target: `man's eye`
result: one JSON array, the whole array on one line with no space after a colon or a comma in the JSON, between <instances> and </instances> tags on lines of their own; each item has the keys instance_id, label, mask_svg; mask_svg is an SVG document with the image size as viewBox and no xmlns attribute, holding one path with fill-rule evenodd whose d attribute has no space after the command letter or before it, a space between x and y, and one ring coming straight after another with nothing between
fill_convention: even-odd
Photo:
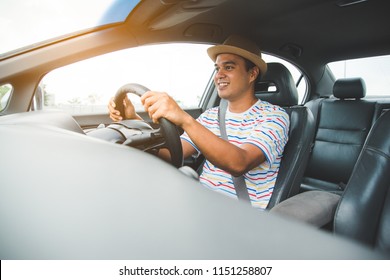
<instances>
[{"instance_id":1,"label":"man's eye","mask_svg":"<svg viewBox=\"0 0 390 280\"><path fill-rule=\"evenodd\" d=\"M231 66L226 66L225 69L228 70L232 70L234 68Z\"/></svg>"}]
</instances>

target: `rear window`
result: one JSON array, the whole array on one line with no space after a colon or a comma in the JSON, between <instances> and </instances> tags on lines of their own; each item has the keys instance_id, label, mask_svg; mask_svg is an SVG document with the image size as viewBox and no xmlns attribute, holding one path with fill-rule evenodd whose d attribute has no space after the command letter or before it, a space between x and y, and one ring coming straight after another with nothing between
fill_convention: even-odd
<instances>
[{"instance_id":1,"label":"rear window","mask_svg":"<svg viewBox=\"0 0 390 280\"><path fill-rule=\"evenodd\" d=\"M359 77L365 80L366 86L366 97L390 97L390 56L376 56L378 57L373 57L349 60L334 62L328 65L333 73L336 79L342 78L346 78Z\"/></svg>"}]
</instances>

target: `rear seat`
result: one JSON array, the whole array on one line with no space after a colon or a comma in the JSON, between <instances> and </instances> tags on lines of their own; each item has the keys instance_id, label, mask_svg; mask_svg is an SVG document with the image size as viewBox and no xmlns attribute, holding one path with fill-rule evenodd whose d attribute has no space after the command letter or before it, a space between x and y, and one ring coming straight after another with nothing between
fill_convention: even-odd
<instances>
[{"instance_id":1,"label":"rear seat","mask_svg":"<svg viewBox=\"0 0 390 280\"><path fill-rule=\"evenodd\" d=\"M379 110L375 101L364 100L366 90L364 81L360 78L350 78L346 79L340 79L335 82L333 89L333 94L334 98L321 98L307 103L306 105L311 109L316 120L316 133L311 153L301 186L301 192L312 190L322 190L341 194L350 177L353 168L356 162L367 136L374 122L379 116Z\"/></svg>"}]
</instances>

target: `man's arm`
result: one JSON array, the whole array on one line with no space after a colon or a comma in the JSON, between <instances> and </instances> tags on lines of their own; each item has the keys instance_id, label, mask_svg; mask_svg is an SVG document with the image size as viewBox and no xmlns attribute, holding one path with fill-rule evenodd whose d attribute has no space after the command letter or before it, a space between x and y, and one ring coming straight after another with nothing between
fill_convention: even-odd
<instances>
[{"instance_id":1,"label":"man's arm","mask_svg":"<svg viewBox=\"0 0 390 280\"><path fill-rule=\"evenodd\" d=\"M183 157L184 159L189 157L191 156L197 152L193 146L186 141L185 140L181 140L183 152ZM171 158L170 154L168 149L167 149L164 148L159 150L158 156L168 162L170 162Z\"/></svg>"},{"instance_id":2,"label":"man's arm","mask_svg":"<svg viewBox=\"0 0 390 280\"><path fill-rule=\"evenodd\" d=\"M194 119L188 115L188 117L181 126L187 133L190 138L203 154L210 162L234 176L240 176L259 165L265 160L265 156L259 148L251 144L244 144L240 146L237 146L217 136Z\"/></svg>"},{"instance_id":3,"label":"man's arm","mask_svg":"<svg viewBox=\"0 0 390 280\"><path fill-rule=\"evenodd\" d=\"M170 96L165 93L151 92L147 92L142 96L141 100L146 110L153 121L157 122L159 118L164 117L182 128L188 135L194 143L208 160L215 165L229 173L235 176L239 176L259 165L265 160L265 156L259 148L251 144L245 144L239 147L217 136L198 122L191 116L179 107L175 101ZM192 146L187 143L186 145ZM185 149L183 145L183 151Z\"/></svg>"}]
</instances>

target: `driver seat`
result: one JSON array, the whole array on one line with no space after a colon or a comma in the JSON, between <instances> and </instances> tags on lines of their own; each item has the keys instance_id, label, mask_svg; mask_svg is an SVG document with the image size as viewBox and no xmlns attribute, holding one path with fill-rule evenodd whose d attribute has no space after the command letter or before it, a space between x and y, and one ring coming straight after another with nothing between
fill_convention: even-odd
<instances>
[{"instance_id":1,"label":"driver seat","mask_svg":"<svg viewBox=\"0 0 390 280\"><path fill-rule=\"evenodd\" d=\"M310 153L311 147L315 132L315 123L313 115L307 107L298 105L298 94L296 86L290 71L281 63L268 63L268 69L264 76L262 76L255 86L255 96L262 100L270 102L271 104L278 105L284 108L290 117L289 139L285 147L277 179L274 188L272 196L267 207L269 210L282 201L294 195L298 194Z\"/></svg>"}]
</instances>

